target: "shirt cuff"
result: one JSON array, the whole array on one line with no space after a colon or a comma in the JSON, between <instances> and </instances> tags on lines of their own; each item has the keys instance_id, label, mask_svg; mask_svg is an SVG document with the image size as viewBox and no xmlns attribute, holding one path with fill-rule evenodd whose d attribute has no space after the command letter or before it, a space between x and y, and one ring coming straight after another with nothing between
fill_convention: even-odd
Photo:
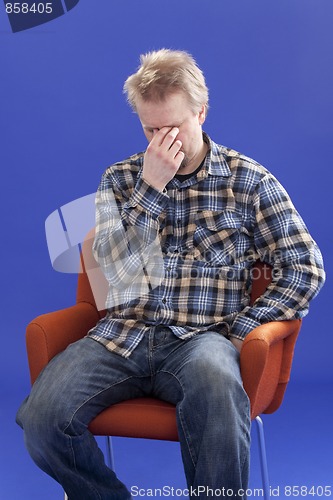
<instances>
[{"instance_id":1,"label":"shirt cuff","mask_svg":"<svg viewBox=\"0 0 333 500\"><path fill-rule=\"evenodd\" d=\"M135 208L139 206L151 215L153 219L157 219L168 203L169 197L166 192L162 192L158 190L149 184L141 177L138 181L135 187L132 195L129 200L124 206L124 208Z\"/></svg>"},{"instance_id":2,"label":"shirt cuff","mask_svg":"<svg viewBox=\"0 0 333 500\"><path fill-rule=\"evenodd\" d=\"M229 336L243 340L252 330L261 325L262 324L257 321L241 314L236 317L231 327Z\"/></svg>"}]
</instances>

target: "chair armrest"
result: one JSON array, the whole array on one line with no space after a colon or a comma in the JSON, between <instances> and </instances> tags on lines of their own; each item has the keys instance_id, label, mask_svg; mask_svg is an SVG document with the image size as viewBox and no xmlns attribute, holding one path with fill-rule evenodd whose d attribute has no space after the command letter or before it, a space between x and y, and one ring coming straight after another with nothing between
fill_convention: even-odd
<instances>
[{"instance_id":1,"label":"chair armrest","mask_svg":"<svg viewBox=\"0 0 333 500\"><path fill-rule=\"evenodd\" d=\"M97 310L90 303L82 302L68 308L45 314L39 316L30 322L26 330L26 341L31 382L33 384L41 371L54 356L65 349L69 344L74 342L85 336L89 329L95 326L100 317Z\"/></svg>"},{"instance_id":2,"label":"chair armrest","mask_svg":"<svg viewBox=\"0 0 333 500\"><path fill-rule=\"evenodd\" d=\"M254 418L261 413L271 413L277 410L282 402L286 386L289 381L294 349L301 324L300 320L269 322L256 328L245 338L240 357L241 369L244 387L249 397L251 404L251 418Z\"/></svg>"}]
</instances>

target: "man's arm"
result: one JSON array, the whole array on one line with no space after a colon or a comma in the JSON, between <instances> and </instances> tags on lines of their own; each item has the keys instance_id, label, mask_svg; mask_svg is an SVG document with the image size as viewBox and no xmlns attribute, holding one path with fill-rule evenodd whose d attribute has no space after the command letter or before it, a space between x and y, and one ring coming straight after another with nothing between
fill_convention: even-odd
<instances>
[{"instance_id":1,"label":"man's arm","mask_svg":"<svg viewBox=\"0 0 333 500\"><path fill-rule=\"evenodd\" d=\"M260 258L272 266L273 277L272 282L263 295L254 302L253 306L248 306L238 314L232 325L230 336L236 339L244 339L249 332L261 324L271 321L280 321L303 318L307 314L310 300L317 295L325 280L322 257L317 245L310 235L303 221L294 207L287 193L272 175L267 174L258 185L253 201L254 237L254 244Z\"/></svg>"},{"instance_id":2,"label":"man's arm","mask_svg":"<svg viewBox=\"0 0 333 500\"><path fill-rule=\"evenodd\" d=\"M159 226L159 217L163 211L168 201L166 196L147 185L143 179L139 179L130 198L126 199L117 186L111 170L102 179L96 197L96 222L95 239L93 245L93 253L96 260L99 264L109 284L119 289L123 289L137 281L142 280L150 272L152 279L160 267L162 256L158 234Z\"/></svg>"},{"instance_id":3,"label":"man's arm","mask_svg":"<svg viewBox=\"0 0 333 500\"><path fill-rule=\"evenodd\" d=\"M241 351L243 344L243 340L242 340L234 337L230 337L230 340L231 342L236 348L239 352Z\"/></svg>"},{"instance_id":4,"label":"man's arm","mask_svg":"<svg viewBox=\"0 0 333 500\"><path fill-rule=\"evenodd\" d=\"M156 133L150 143L144 156L143 173L139 179L129 199L125 198L111 169L104 174L96 196L96 228L93 249L94 257L101 267L109 283L120 290L134 284L140 285L140 282L146 282L148 287L158 286L163 276L163 262L159 239L159 219L168 202L168 196L162 192L165 186L174 176L177 171L184 156L179 150L182 144L176 140L179 130L175 128L163 128Z\"/></svg>"}]
</instances>

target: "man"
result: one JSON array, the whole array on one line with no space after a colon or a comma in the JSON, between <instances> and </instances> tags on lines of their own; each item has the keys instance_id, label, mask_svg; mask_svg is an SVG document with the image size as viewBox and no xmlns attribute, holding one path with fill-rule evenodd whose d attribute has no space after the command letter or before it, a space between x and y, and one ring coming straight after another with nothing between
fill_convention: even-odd
<instances>
[{"instance_id":1,"label":"man","mask_svg":"<svg viewBox=\"0 0 333 500\"><path fill-rule=\"evenodd\" d=\"M18 412L18 421L24 429L27 447L36 464L64 486L70 500L131 498L129 491L105 465L101 453L87 427L92 418L104 408L121 400L148 395L152 395L175 404L182 457L188 486L195 497L198 486L208 488L199 498L209 498L208 489L234 490L234 498L242 498L248 484L250 433L249 401L242 385L239 366L239 354L244 338L256 326L269 321L301 318L307 313L309 301L317 294L324 280L321 255L285 191L273 176L258 163L232 150L216 144L202 130L208 107L208 93L203 74L189 53L164 49L141 56L141 65L137 72L128 78L124 87L131 105L138 115L149 144L146 150L108 168L104 174L96 198L97 224L93 252L108 281L107 314L83 339L73 344L49 363L33 387L31 394ZM252 307L249 303L252 264L259 258L273 266L273 281L263 296Z\"/></svg>"}]
</instances>

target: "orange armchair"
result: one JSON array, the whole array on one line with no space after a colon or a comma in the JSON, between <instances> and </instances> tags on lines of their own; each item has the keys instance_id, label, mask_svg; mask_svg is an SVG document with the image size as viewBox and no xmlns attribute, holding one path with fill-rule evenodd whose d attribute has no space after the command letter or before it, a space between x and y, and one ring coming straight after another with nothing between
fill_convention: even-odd
<instances>
[{"instance_id":1,"label":"orange armchair","mask_svg":"<svg viewBox=\"0 0 333 500\"><path fill-rule=\"evenodd\" d=\"M245 339L240 356L241 370L244 386L251 402L251 418L256 420L258 424L263 482L265 498L269 498L269 488L262 423L258 416L262 413L274 413L281 405L290 374L295 343L301 326L300 319L281 322L271 322L255 328ZM105 311L98 311L87 274L84 270L78 277L77 298L76 304L68 308L38 316L27 327L26 339L31 381L33 383L41 371L54 356L63 350L71 343L85 336L89 329L93 327L101 317L105 316ZM141 398L116 404L104 410L91 422L89 427L92 433L96 435L134 437L176 441L178 440L174 405L152 398ZM252 302L263 293L271 280L270 268L264 264L256 263L251 298Z\"/></svg>"}]
</instances>

